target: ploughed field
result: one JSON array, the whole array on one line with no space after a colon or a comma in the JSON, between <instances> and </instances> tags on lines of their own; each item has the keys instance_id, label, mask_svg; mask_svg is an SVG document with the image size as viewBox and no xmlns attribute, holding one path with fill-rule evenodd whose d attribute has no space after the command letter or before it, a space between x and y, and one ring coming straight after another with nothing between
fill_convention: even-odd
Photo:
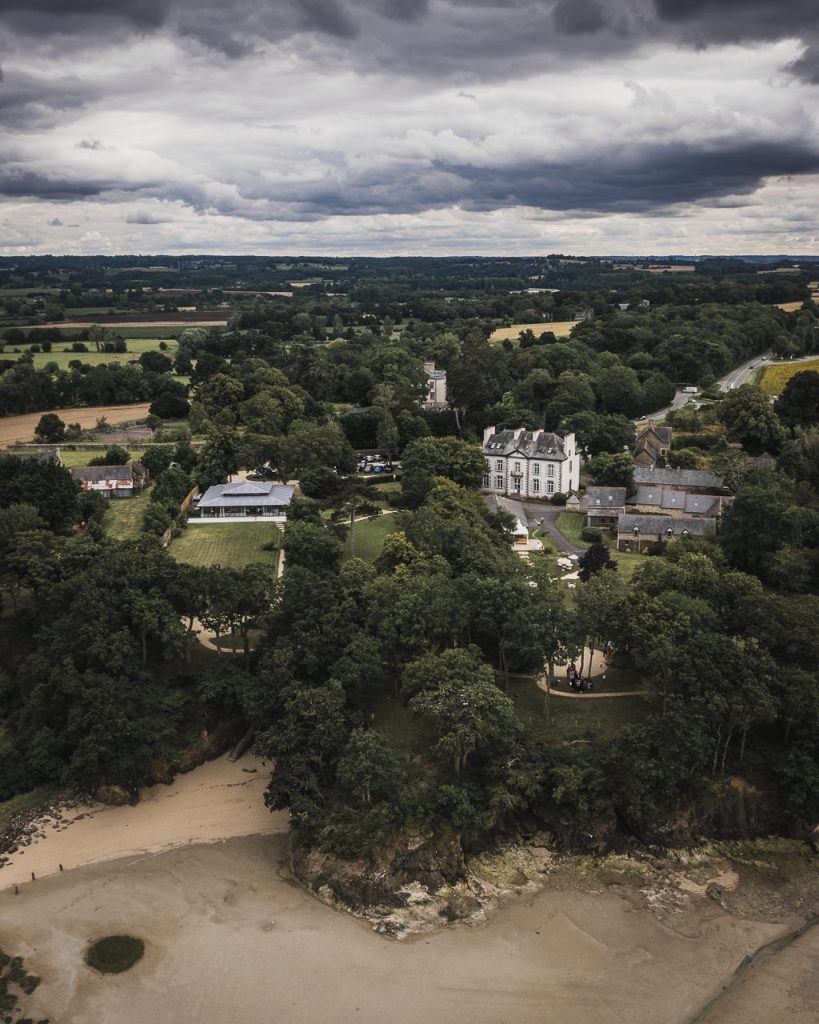
<instances>
[{"instance_id":1,"label":"ploughed field","mask_svg":"<svg viewBox=\"0 0 819 1024\"><path fill-rule=\"evenodd\" d=\"M490 342L501 342L506 339L517 341L521 332L530 329L538 338L542 333L551 331L558 338L569 336L573 327L580 321L574 320L549 322L516 324L509 327L496 328L490 336Z\"/></svg>"},{"instance_id":2,"label":"ploughed field","mask_svg":"<svg viewBox=\"0 0 819 1024\"><path fill-rule=\"evenodd\" d=\"M95 426L98 419L105 417L109 425L114 425L146 418L149 413L149 402L129 405L113 405L49 410L0 418L0 448L16 443L30 443L40 418L50 412L56 413L66 424L78 423L83 429L89 429Z\"/></svg>"}]
</instances>

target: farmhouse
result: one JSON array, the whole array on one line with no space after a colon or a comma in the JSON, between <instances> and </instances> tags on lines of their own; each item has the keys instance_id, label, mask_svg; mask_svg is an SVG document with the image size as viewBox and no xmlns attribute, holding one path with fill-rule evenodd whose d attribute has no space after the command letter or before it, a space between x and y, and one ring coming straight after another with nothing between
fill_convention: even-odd
<instances>
[{"instance_id":1,"label":"farmhouse","mask_svg":"<svg viewBox=\"0 0 819 1024\"><path fill-rule=\"evenodd\" d=\"M642 429L637 435L634 454L635 464L641 467L654 467L659 460L665 460L671 446L672 428L668 427L657 426L650 424Z\"/></svg>"},{"instance_id":2,"label":"farmhouse","mask_svg":"<svg viewBox=\"0 0 819 1024\"><path fill-rule=\"evenodd\" d=\"M487 461L481 489L488 492L533 498L547 498L556 493L564 493L578 489L580 468L574 434L568 434L565 438L543 430L527 431L522 428L497 432L493 426L485 429L482 451Z\"/></svg>"},{"instance_id":3,"label":"farmhouse","mask_svg":"<svg viewBox=\"0 0 819 1024\"><path fill-rule=\"evenodd\" d=\"M646 467L636 466L634 472L634 480L639 489L640 485L655 486L666 486L680 490L693 491L702 491L722 488L724 478L710 472L697 470Z\"/></svg>"},{"instance_id":4,"label":"farmhouse","mask_svg":"<svg viewBox=\"0 0 819 1024\"><path fill-rule=\"evenodd\" d=\"M70 469L71 476L80 482L83 490L97 492L108 498L129 498L133 496L135 487L135 481L133 469L129 464L125 466L100 466L78 467Z\"/></svg>"},{"instance_id":5,"label":"farmhouse","mask_svg":"<svg viewBox=\"0 0 819 1024\"><path fill-rule=\"evenodd\" d=\"M688 518L659 515L640 515L626 514L619 516L617 524L617 550L640 553L651 543L689 537L702 537L715 533L716 519L702 517L696 518Z\"/></svg>"},{"instance_id":6,"label":"farmhouse","mask_svg":"<svg viewBox=\"0 0 819 1024\"><path fill-rule=\"evenodd\" d=\"M295 491L293 485L283 485L262 481L238 481L233 483L210 486L204 494L193 499L189 516L189 523L223 521L223 522L285 521L287 514L287 509Z\"/></svg>"},{"instance_id":7,"label":"farmhouse","mask_svg":"<svg viewBox=\"0 0 819 1024\"><path fill-rule=\"evenodd\" d=\"M606 527L616 525L618 516L625 512L626 494L626 487L619 487L589 486L580 504L580 509L586 513L586 524L591 527Z\"/></svg>"},{"instance_id":8,"label":"farmhouse","mask_svg":"<svg viewBox=\"0 0 819 1024\"><path fill-rule=\"evenodd\" d=\"M437 369L434 362L424 362L424 370L426 375L427 391L426 397L422 403L424 409L444 409L447 405L447 375L445 370Z\"/></svg>"}]
</instances>

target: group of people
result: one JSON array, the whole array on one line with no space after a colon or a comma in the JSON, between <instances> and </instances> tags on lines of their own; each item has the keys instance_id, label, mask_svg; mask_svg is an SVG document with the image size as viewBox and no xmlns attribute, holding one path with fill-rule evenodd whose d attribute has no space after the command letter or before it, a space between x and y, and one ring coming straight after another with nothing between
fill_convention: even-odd
<instances>
[{"instance_id":1,"label":"group of people","mask_svg":"<svg viewBox=\"0 0 819 1024\"><path fill-rule=\"evenodd\" d=\"M574 662L571 662L567 668L567 676L569 688L578 693L589 692L593 689L593 680L589 677L582 677L578 671Z\"/></svg>"}]
</instances>

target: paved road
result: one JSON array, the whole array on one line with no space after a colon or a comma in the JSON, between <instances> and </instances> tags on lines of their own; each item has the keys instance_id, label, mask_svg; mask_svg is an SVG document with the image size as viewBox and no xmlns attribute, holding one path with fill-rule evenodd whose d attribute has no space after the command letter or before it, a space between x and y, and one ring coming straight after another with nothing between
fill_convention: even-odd
<instances>
[{"instance_id":1,"label":"paved road","mask_svg":"<svg viewBox=\"0 0 819 1024\"><path fill-rule=\"evenodd\" d=\"M557 527L556 520L563 509L559 507L539 505L526 505L524 502L505 497L498 501L531 530L540 528L547 532L554 541L560 551L569 554L583 555L585 549L574 545Z\"/></svg>"}]
</instances>

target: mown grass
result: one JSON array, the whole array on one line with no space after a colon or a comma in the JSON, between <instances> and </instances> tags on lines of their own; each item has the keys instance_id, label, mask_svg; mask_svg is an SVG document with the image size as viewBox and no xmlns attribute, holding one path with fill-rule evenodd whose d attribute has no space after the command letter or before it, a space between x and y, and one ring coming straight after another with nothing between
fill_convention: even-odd
<instances>
[{"instance_id":1,"label":"mown grass","mask_svg":"<svg viewBox=\"0 0 819 1024\"><path fill-rule=\"evenodd\" d=\"M380 555L383 549L385 535L397 529L395 515L382 515L377 518L356 522L352 535L348 534L345 544L345 559L355 557L372 562Z\"/></svg>"},{"instance_id":2,"label":"mown grass","mask_svg":"<svg viewBox=\"0 0 819 1024\"><path fill-rule=\"evenodd\" d=\"M508 692L514 703L519 718L529 733L551 744L600 740L615 738L626 726L640 721L646 716L648 709L645 699L641 697L595 699L590 695L585 698L576 699L553 696L548 697L533 681L511 680Z\"/></svg>"},{"instance_id":3,"label":"mown grass","mask_svg":"<svg viewBox=\"0 0 819 1024\"><path fill-rule=\"evenodd\" d=\"M781 394L789 380L800 372L810 371L819 372L819 358L811 360L776 364L765 367L759 382L760 387L770 396L777 396Z\"/></svg>"},{"instance_id":4,"label":"mown grass","mask_svg":"<svg viewBox=\"0 0 819 1024\"><path fill-rule=\"evenodd\" d=\"M239 569L253 563L261 563L275 567L278 560L278 549L281 545L282 534L278 527L271 523L230 523L213 524L191 524L180 536L172 541L168 550L177 561L200 566L220 565L226 568ZM265 550L265 545L275 544L275 550Z\"/></svg>"},{"instance_id":5,"label":"mown grass","mask_svg":"<svg viewBox=\"0 0 819 1024\"><path fill-rule=\"evenodd\" d=\"M79 450L69 450L61 446L60 449L60 455L63 465L67 468L87 467L92 459L105 454L105 449L97 447L93 449ZM144 453L144 449L129 449L129 460L139 460ZM109 447L120 446L120 443L112 441Z\"/></svg>"},{"instance_id":6,"label":"mown grass","mask_svg":"<svg viewBox=\"0 0 819 1024\"><path fill-rule=\"evenodd\" d=\"M589 546L589 542L582 540L581 533L585 525L586 517L582 513L563 511L557 517L556 525L559 531L572 543L576 546L586 548Z\"/></svg>"},{"instance_id":7,"label":"mown grass","mask_svg":"<svg viewBox=\"0 0 819 1024\"><path fill-rule=\"evenodd\" d=\"M106 534L112 539L123 541L137 539L141 534L143 514L150 501L150 487L140 494L132 498L110 499L106 511L104 523Z\"/></svg>"}]
</instances>

